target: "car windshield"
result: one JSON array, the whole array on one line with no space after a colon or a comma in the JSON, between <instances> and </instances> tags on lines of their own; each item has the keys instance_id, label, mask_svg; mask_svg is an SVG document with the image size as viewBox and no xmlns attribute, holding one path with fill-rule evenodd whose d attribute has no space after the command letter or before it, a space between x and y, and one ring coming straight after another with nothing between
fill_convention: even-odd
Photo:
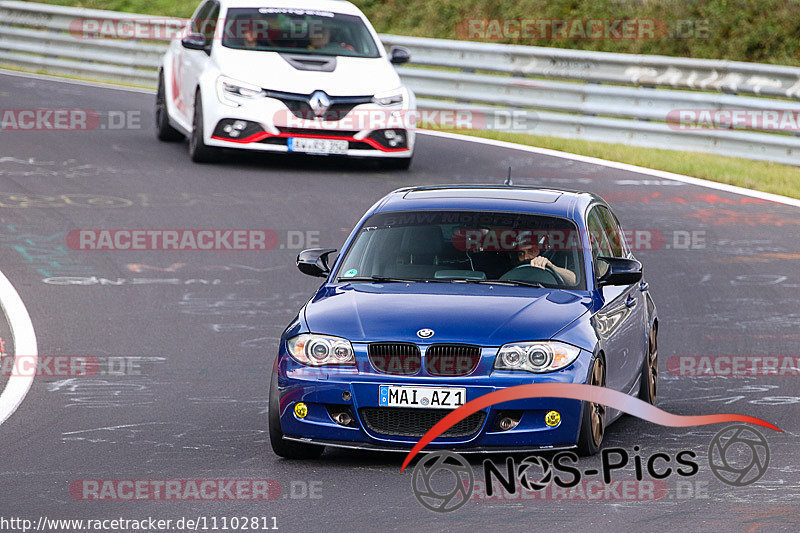
<instances>
[{"instance_id":1,"label":"car windshield","mask_svg":"<svg viewBox=\"0 0 800 533\"><path fill-rule=\"evenodd\" d=\"M233 8L228 10L222 37L222 45L228 48L298 54L305 54L375 58L380 56L377 45L362 19L356 16L322 11L290 8Z\"/></svg>"},{"instance_id":2,"label":"car windshield","mask_svg":"<svg viewBox=\"0 0 800 533\"><path fill-rule=\"evenodd\" d=\"M335 278L336 282L383 281L493 283L585 290L584 270L578 229L572 221L555 216L497 212L451 211L381 212L370 217L359 230L338 269Z\"/></svg>"}]
</instances>

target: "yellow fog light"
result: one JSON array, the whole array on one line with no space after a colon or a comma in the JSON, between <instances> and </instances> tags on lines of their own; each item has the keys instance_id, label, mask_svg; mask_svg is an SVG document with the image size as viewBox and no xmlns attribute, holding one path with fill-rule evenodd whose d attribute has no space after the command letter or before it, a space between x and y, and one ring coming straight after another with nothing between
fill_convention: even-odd
<instances>
[{"instance_id":1,"label":"yellow fog light","mask_svg":"<svg viewBox=\"0 0 800 533\"><path fill-rule=\"evenodd\" d=\"M558 426L560 423L561 417L559 412L555 411L549 411L545 417L545 422L548 426L553 427Z\"/></svg>"},{"instance_id":2,"label":"yellow fog light","mask_svg":"<svg viewBox=\"0 0 800 533\"><path fill-rule=\"evenodd\" d=\"M306 404L301 402L300 402L296 404L295 405L294 409L295 415L299 418L304 418L306 417L308 413L308 409Z\"/></svg>"}]
</instances>

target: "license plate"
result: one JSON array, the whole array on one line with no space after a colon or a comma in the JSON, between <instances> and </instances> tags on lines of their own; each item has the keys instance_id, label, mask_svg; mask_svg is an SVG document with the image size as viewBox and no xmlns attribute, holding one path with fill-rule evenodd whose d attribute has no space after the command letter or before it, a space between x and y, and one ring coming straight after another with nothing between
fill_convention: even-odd
<instances>
[{"instance_id":1,"label":"license plate","mask_svg":"<svg viewBox=\"0 0 800 533\"><path fill-rule=\"evenodd\" d=\"M287 143L288 150L294 152L300 152L314 154L346 154L348 149L348 141L340 140L319 139L297 138L288 138Z\"/></svg>"},{"instance_id":2,"label":"license plate","mask_svg":"<svg viewBox=\"0 0 800 533\"><path fill-rule=\"evenodd\" d=\"M379 405L386 407L436 408L451 409L463 405L466 401L466 389L450 387L418 387L383 385L379 386Z\"/></svg>"}]
</instances>

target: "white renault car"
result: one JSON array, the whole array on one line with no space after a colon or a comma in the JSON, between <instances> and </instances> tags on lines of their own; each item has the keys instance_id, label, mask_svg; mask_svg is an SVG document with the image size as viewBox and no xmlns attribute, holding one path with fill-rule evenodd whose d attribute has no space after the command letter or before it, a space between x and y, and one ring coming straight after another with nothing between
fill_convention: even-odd
<instances>
[{"instance_id":1,"label":"white renault car","mask_svg":"<svg viewBox=\"0 0 800 533\"><path fill-rule=\"evenodd\" d=\"M414 150L416 107L414 94L404 87L393 65L409 61L408 50L396 46L388 56L371 24L357 7L343 0L206 0L199 6L184 30L171 43L160 68L156 107L156 126L159 140L176 141L188 137L192 161L211 162L220 148L244 148L252 150L378 158L389 168L409 168Z\"/></svg>"}]
</instances>

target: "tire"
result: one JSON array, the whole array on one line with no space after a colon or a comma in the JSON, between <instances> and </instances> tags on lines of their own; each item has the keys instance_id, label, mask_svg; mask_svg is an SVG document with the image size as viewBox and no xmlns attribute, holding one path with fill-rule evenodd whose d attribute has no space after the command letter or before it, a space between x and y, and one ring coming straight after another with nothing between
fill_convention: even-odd
<instances>
[{"instance_id":1,"label":"tire","mask_svg":"<svg viewBox=\"0 0 800 533\"><path fill-rule=\"evenodd\" d=\"M279 404L280 396L277 384L277 374L273 372L270 386L269 399L269 434L271 446L275 454L283 458L296 460L309 459L315 459L321 456L324 451L325 447L320 445L308 444L284 440L280 419L280 413Z\"/></svg>"},{"instance_id":2,"label":"tire","mask_svg":"<svg viewBox=\"0 0 800 533\"><path fill-rule=\"evenodd\" d=\"M413 157L406 158L385 158L381 160L381 168L388 170L408 170L411 165Z\"/></svg>"},{"instance_id":3,"label":"tire","mask_svg":"<svg viewBox=\"0 0 800 533\"><path fill-rule=\"evenodd\" d=\"M603 441L605 426L605 416L606 410L605 406L584 401L581 418L581 423L577 447L577 453L581 456L591 456L596 454L600 450ZM590 385L605 386L605 379L606 375L604 359L599 355L593 363L589 382Z\"/></svg>"},{"instance_id":4,"label":"tire","mask_svg":"<svg viewBox=\"0 0 800 533\"><path fill-rule=\"evenodd\" d=\"M159 75L158 86L156 95L155 118L156 135L159 140L163 142L175 142L184 140L185 136L180 132L171 126L169 122L169 116L166 101L165 85L163 75L163 71L159 71Z\"/></svg>"},{"instance_id":5,"label":"tire","mask_svg":"<svg viewBox=\"0 0 800 533\"><path fill-rule=\"evenodd\" d=\"M649 335L648 352L642 366L640 384L639 398L647 403L654 404L657 395L658 371L657 326L654 324Z\"/></svg>"},{"instance_id":6,"label":"tire","mask_svg":"<svg viewBox=\"0 0 800 533\"><path fill-rule=\"evenodd\" d=\"M218 156L218 151L213 147L208 146L204 142L203 113L201 95L199 89L195 96L192 131L189 140L189 154L193 162L198 163L208 163L216 161Z\"/></svg>"}]
</instances>

